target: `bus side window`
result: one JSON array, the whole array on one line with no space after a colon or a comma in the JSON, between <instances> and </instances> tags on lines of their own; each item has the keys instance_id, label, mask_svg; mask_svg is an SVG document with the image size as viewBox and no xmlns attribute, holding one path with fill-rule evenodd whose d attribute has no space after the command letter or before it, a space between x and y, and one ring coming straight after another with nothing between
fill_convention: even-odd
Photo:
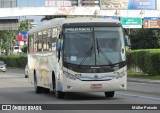
<instances>
[{"instance_id":1,"label":"bus side window","mask_svg":"<svg viewBox=\"0 0 160 113\"><path fill-rule=\"evenodd\" d=\"M52 51L56 51L56 47L57 37L57 27L53 28L52 28L51 32L51 36L49 40L50 40L50 46Z\"/></svg>"},{"instance_id":2,"label":"bus side window","mask_svg":"<svg viewBox=\"0 0 160 113\"><path fill-rule=\"evenodd\" d=\"M30 35L29 44L29 52L33 52L34 44L34 35L32 34Z\"/></svg>"},{"instance_id":3,"label":"bus side window","mask_svg":"<svg viewBox=\"0 0 160 113\"><path fill-rule=\"evenodd\" d=\"M48 51L47 45L48 47L47 38L47 31L45 31L47 30L43 31L43 42L42 40L43 44L42 42L43 46L43 51Z\"/></svg>"},{"instance_id":4,"label":"bus side window","mask_svg":"<svg viewBox=\"0 0 160 113\"><path fill-rule=\"evenodd\" d=\"M40 32L42 31L38 32L38 40L37 38L38 42L38 44L37 42L38 46L37 51L40 52L42 51L42 32Z\"/></svg>"},{"instance_id":5,"label":"bus side window","mask_svg":"<svg viewBox=\"0 0 160 113\"><path fill-rule=\"evenodd\" d=\"M32 51L37 52L37 33L34 33L34 50Z\"/></svg>"},{"instance_id":6,"label":"bus side window","mask_svg":"<svg viewBox=\"0 0 160 113\"><path fill-rule=\"evenodd\" d=\"M51 51L51 40L50 42L51 36L51 32L52 34L51 29L48 29L47 32L47 40L46 44L47 42L47 47L48 51Z\"/></svg>"}]
</instances>

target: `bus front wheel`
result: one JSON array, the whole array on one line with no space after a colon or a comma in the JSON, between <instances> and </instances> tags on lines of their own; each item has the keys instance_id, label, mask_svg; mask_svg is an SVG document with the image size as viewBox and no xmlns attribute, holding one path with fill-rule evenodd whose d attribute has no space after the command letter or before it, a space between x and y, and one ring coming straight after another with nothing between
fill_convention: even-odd
<instances>
[{"instance_id":1,"label":"bus front wheel","mask_svg":"<svg viewBox=\"0 0 160 113\"><path fill-rule=\"evenodd\" d=\"M110 92L105 92L105 96L108 97L114 97L114 93L116 92L112 91Z\"/></svg>"},{"instance_id":2,"label":"bus front wheel","mask_svg":"<svg viewBox=\"0 0 160 113\"><path fill-rule=\"evenodd\" d=\"M55 94L57 98L64 98L65 93L60 91L56 91Z\"/></svg>"},{"instance_id":3,"label":"bus front wheel","mask_svg":"<svg viewBox=\"0 0 160 113\"><path fill-rule=\"evenodd\" d=\"M64 92L58 91L57 92L56 85L56 81L54 82L54 86L55 90L54 88L55 95L56 97L60 99L60 98L64 98L65 94Z\"/></svg>"},{"instance_id":4,"label":"bus front wheel","mask_svg":"<svg viewBox=\"0 0 160 113\"><path fill-rule=\"evenodd\" d=\"M52 72L52 78L53 90L54 92L56 97L59 98L64 98L65 94L64 92L58 91L57 90L56 84L56 80L54 72Z\"/></svg>"}]
</instances>

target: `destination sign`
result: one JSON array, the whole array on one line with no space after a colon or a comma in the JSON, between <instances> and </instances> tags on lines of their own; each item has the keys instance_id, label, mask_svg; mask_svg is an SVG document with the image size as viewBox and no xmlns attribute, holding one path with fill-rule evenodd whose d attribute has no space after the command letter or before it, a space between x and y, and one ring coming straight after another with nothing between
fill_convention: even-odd
<instances>
[{"instance_id":1,"label":"destination sign","mask_svg":"<svg viewBox=\"0 0 160 113\"><path fill-rule=\"evenodd\" d=\"M79 32L92 32L92 28L88 27L77 27L73 28L65 28L65 32L67 33L74 32L72 33Z\"/></svg>"}]
</instances>

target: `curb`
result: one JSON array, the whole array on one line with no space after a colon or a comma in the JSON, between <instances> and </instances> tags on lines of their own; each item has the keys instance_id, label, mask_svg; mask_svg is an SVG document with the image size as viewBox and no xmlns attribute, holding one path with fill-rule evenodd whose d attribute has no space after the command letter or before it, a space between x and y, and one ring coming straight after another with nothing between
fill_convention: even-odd
<instances>
[{"instance_id":1,"label":"curb","mask_svg":"<svg viewBox=\"0 0 160 113\"><path fill-rule=\"evenodd\" d=\"M14 68L6 68L6 72L8 73L12 73L12 71L18 72L21 71L19 72L24 72L25 70L26 69Z\"/></svg>"},{"instance_id":2,"label":"curb","mask_svg":"<svg viewBox=\"0 0 160 113\"><path fill-rule=\"evenodd\" d=\"M7 70L24 70L26 68L21 68L11 67L7 67Z\"/></svg>"},{"instance_id":3,"label":"curb","mask_svg":"<svg viewBox=\"0 0 160 113\"><path fill-rule=\"evenodd\" d=\"M146 83L155 84L160 84L160 80L151 80L147 79L133 78L129 77L128 76L127 81L132 82Z\"/></svg>"}]
</instances>

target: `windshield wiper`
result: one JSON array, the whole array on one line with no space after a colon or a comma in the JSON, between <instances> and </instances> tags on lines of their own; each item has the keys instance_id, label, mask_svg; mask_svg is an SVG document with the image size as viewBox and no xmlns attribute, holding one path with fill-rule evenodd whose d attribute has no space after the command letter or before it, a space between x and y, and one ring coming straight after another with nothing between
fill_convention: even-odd
<instances>
[{"instance_id":1,"label":"windshield wiper","mask_svg":"<svg viewBox=\"0 0 160 113\"><path fill-rule=\"evenodd\" d=\"M98 43L98 39L96 38L97 47L98 53L98 55L100 51L105 58L107 62L108 60L109 65L112 67L113 67L113 63L111 61L101 48L100 48Z\"/></svg>"},{"instance_id":2,"label":"windshield wiper","mask_svg":"<svg viewBox=\"0 0 160 113\"><path fill-rule=\"evenodd\" d=\"M84 59L83 58L79 65L82 65L88 57L89 56L93 55L92 54L93 48L93 43L91 47L87 52L86 58L85 56Z\"/></svg>"}]
</instances>

